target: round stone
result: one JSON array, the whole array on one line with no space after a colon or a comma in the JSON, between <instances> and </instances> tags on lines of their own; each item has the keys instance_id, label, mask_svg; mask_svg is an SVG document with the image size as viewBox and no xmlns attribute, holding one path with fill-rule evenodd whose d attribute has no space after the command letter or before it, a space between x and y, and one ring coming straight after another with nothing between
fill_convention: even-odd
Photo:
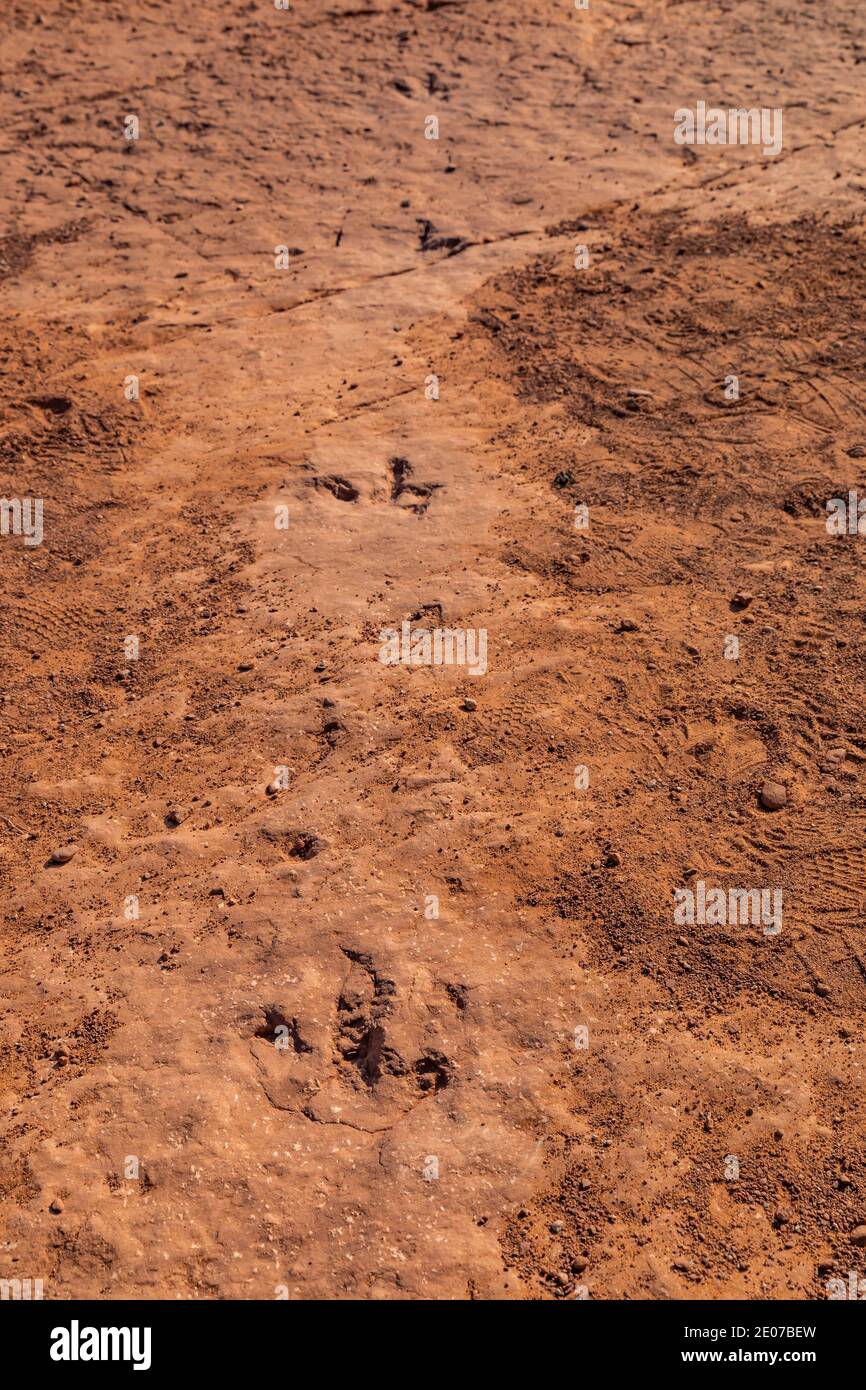
<instances>
[{"instance_id":1,"label":"round stone","mask_svg":"<svg viewBox=\"0 0 866 1390\"><path fill-rule=\"evenodd\" d=\"M781 810L787 803L788 795L786 787L781 783L774 781L767 781L760 790L760 803L766 810Z\"/></svg>"}]
</instances>

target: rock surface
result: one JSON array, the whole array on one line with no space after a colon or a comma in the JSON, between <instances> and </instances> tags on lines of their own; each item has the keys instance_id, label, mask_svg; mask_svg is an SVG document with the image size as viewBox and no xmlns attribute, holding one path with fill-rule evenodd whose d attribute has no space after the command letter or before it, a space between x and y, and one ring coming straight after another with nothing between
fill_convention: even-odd
<instances>
[{"instance_id":1,"label":"rock surface","mask_svg":"<svg viewBox=\"0 0 866 1390\"><path fill-rule=\"evenodd\" d=\"M568 1298L572 1270L595 1298L822 1298L818 1262L848 1270L862 1206L864 945L863 538L826 535L824 502L863 480L863 103L854 0L701 9L685 4L574 8L528 0L313 5L83 4L45 7L9 0L1 15L3 496L45 498L44 543L0 536L3 657L0 1248L46 1278L45 1298L319 1298ZM690 925L686 962L670 904L686 864L708 885L784 888L784 927ZM673 111L717 96L785 111L784 153L674 143ZM487 670L383 663L381 632L402 625L487 632ZM754 796L773 771L798 789L797 806L770 818ZM818 772L825 748L850 750L838 778ZM82 844L68 873L47 867L52 848ZM292 768L287 789L265 797L279 766ZM793 1191L794 1220L773 1224Z\"/></svg>"}]
</instances>

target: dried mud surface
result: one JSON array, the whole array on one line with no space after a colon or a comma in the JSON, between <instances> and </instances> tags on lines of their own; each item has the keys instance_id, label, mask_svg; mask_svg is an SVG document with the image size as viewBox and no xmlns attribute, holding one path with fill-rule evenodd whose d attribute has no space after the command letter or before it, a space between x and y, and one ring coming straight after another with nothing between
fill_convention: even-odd
<instances>
[{"instance_id":1,"label":"dried mud surface","mask_svg":"<svg viewBox=\"0 0 866 1390\"><path fill-rule=\"evenodd\" d=\"M863 1266L852 1232L866 1221L862 1018L866 995L862 537L828 537L824 502L860 486L866 457L863 170L866 34L855 4L595 4L586 13L536 0L312 5L62 2L43 14L12 0L2 14L1 495L45 498L44 544L2 536L0 1277L43 1277L46 1297L469 1299L824 1298L827 1272ZM675 145L673 110L698 100L785 109L784 153ZM406 620L488 630L489 671L381 665L378 632ZM784 888L784 928L674 925L672 890L693 881ZM782 810L759 805L768 778L788 788ZM123 140L126 114L139 115L140 140Z\"/></svg>"}]
</instances>

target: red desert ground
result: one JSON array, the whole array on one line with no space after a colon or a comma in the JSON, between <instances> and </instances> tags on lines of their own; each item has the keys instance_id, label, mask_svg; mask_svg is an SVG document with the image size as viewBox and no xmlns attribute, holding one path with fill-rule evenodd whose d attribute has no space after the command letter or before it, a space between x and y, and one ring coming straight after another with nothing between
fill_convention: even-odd
<instances>
[{"instance_id":1,"label":"red desert ground","mask_svg":"<svg viewBox=\"0 0 866 1390\"><path fill-rule=\"evenodd\" d=\"M855 0L810 4L515 0L226 1L64 0L46 7L8 0L2 15L2 475L0 479L2 995L0 1010L0 1280L40 1280L45 1299L826 1300L866 1259L862 1016L866 994L866 740L863 712L864 537L838 514L866 488L864 178L866 36Z\"/></svg>"}]
</instances>

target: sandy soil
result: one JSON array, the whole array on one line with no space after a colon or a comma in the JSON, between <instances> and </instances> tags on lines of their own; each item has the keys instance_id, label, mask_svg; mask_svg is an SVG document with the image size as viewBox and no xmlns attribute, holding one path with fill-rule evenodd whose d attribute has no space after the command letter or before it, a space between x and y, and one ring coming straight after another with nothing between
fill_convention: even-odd
<instances>
[{"instance_id":1,"label":"sandy soil","mask_svg":"<svg viewBox=\"0 0 866 1390\"><path fill-rule=\"evenodd\" d=\"M2 496L44 499L44 543L0 536L3 656L0 1277L43 1277L47 1298L825 1298L828 1273L862 1268L866 1241L862 1015L866 997L862 537L827 535L824 503L861 485L866 454L863 357L866 28L854 2L731 4L450 0L311 3L62 0L46 10L9 0L2 23ZM784 151L675 144L673 111L697 102L784 109ZM379 632L403 623L487 631L489 670L382 664ZM673 890L695 884L784 889L784 925L675 923ZM780 810L760 804L768 779L788 792Z\"/></svg>"}]
</instances>

